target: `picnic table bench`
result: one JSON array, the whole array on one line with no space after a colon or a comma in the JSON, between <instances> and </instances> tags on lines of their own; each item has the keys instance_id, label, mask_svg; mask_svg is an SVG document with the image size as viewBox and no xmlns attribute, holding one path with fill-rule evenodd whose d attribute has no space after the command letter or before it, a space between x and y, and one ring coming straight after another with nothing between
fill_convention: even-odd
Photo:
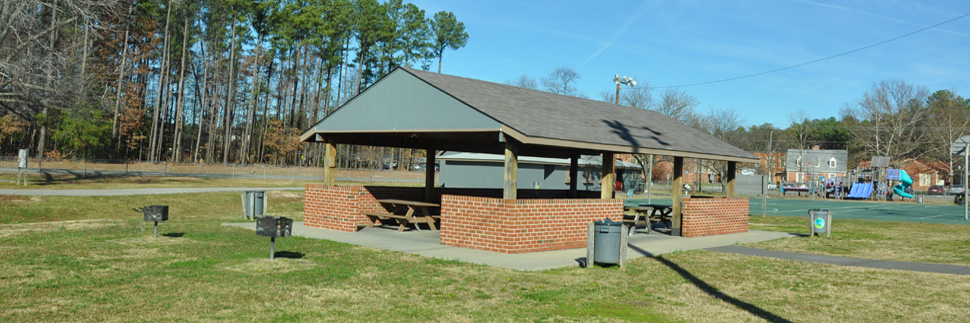
<instances>
[{"instance_id":1,"label":"picnic table bench","mask_svg":"<svg viewBox=\"0 0 970 323\"><path fill-rule=\"evenodd\" d=\"M623 223L630 226L629 235L633 234L637 227L641 225L645 226L647 232L649 235L654 223L660 223L669 230L671 222L670 214L673 209L671 205L659 204L640 204L639 206L625 207L624 210Z\"/></svg>"},{"instance_id":2,"label":"picnic table bench","mask_svg":"<svg viewBox=\"0 0 970 323\"><path fill-rule=\"evenodd\" d=\"M364 213L371 221L367 227L372 227L379 219L382 225L392 225L397 222L399 232L403 232L406 226L413 223L416 230L422 231L418 224L423 223L427 224L431 230L436 231L436 221L440 221L440 214L433 213L428 209L433 208L440 208L439 204L418 201L414 201L395 199L382 199L377 202L390 206L390 212L376 212Z\"/></svg>"}]
</instances>

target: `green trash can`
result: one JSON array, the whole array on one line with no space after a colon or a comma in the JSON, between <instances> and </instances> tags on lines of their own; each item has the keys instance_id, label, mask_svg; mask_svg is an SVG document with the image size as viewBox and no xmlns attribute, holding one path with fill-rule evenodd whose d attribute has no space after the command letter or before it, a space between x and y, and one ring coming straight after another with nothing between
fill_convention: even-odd
<instances>
[{"instance_id":1,"label":"green trash can","mask_svg":"<svg viewBox=\"0 0 970 323\"><path fill-rule=\"evenodd\" d=\"M620 244L622 233L622 222L615 222L609 219L602 221L594 221L594 257L593 262L603 264L619 264L620 258Z\"/></svg>"}]
</instances>

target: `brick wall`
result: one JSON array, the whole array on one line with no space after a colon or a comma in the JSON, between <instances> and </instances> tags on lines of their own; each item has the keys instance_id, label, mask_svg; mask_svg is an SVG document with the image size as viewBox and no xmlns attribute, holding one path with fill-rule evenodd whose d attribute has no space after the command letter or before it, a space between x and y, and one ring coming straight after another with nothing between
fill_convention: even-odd
<instances>
[{"instance_id":1,"label":"brick wall","mask_svg":"<svg viewBox=\"0 0 970 323\"><path fill-rule=\"evenodd\" d=\"M441 243L445 245L505 253L518 253L580 248L585 247L588 224L592 221L601 220L608 217L617 220L622 216L623 200L581 199L526 199L508 200L496 198L449 195L442 195Z\"/></svg>"},{"instance_id":2,"label":"brick wall","mask_svg":"<svg viewBox=\"0 0 970 323\"><path fill-rule=\"evenodd\" d=\"M381 199L398 199L424 201L424 188L412 187L366 186L359 185L351 186L327 186L316 184L308 184L306 190L304 223L308 226L348 232L356 232L359 228L368 224L370 220L363 214L367 213L388 211L376 200ZM436 188L432 202L440 203L442 194L485 197L502 197L502 189L489 189ZM523 198L556 198L565 199L568 195L568 191L556 190L519 190L517 194ZM578 196L590 198L599 196L599 192L584 192L580 191Z\"/></svg>"},{"instance_id":3,"label":"brick wall","mask_svg":"<svg viewBox=\"0 0 970 323\"><path fill-rule=\"evenodd\" d=\"M748 232L749 208L749 199L743 198L738 199L718 198L689 198L684 200L684 204L682 212L682 237L694 237L744 232Z\"/></svg>"}]
</instances>

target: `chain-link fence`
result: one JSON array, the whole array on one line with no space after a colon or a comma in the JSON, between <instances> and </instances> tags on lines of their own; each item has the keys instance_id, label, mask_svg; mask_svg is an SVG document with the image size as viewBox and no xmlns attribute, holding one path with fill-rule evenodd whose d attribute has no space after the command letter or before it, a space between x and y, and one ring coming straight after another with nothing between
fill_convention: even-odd
<instances>
[{"instance_id":1,"label":"chain-link fence","mask_svg":"<svg viewBox=\"0 0 970 323\"><path fill-rule=\"evenodd\" d=\"M28 173L62 174L88 176L167 176L278 179L324 180L324 167L290 166L255 164L244 165L238 164L171 162L164 161L158 162L119 160L58 159L46 158L42 159L30 158L28 162ZM402 171L371 169L337 169L337 180L364 183L385 182L424 183L424 171ZM17 172L17 156L0 156L0 172Z\"/></svg>"}]
</instances>

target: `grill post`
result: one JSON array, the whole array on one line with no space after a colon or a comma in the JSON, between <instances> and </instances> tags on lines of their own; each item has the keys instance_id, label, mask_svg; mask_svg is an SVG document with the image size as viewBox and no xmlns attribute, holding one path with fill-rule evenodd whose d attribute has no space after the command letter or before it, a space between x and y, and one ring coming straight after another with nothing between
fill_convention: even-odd
<instances>
[{"instance_id":1,"label":"grill post","mask_svg":"<svg viewBox=\"0 0 970 323\"><path fill-rule=\"evenodd\" d=\"M271 241L270 256L270 260L274 260L275 254L275 237L271 237Z\"/></svg>"}]
</instances>

